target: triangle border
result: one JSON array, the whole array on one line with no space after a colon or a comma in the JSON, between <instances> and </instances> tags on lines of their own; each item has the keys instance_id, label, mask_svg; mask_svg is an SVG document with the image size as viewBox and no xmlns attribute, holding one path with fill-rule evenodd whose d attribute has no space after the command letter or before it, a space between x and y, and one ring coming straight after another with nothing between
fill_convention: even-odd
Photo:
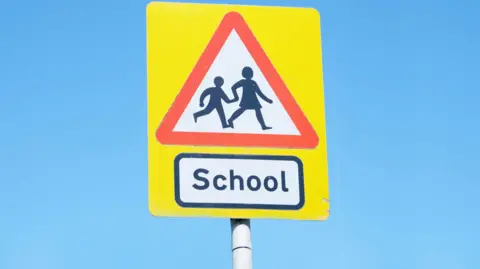
<instances>
[{"instance_id":1,"label":"triangle border","mask_svg":"<svg viewBox=\"0 0 480 269\"><path fill-rule=\"evenodd\" d=\"M160 144L169 145L210 146L239 147L262 147L285 148L316 148L319 142L319 138L314 129L290 92L241 14L233 11L226 14L193 69L156 131L155 136ZM233 133L217 133L172 131L175 127L208 71L233 30L235 30L268 82L298 130L301 135L257 134Z\"/></svg>"}]
</instances>

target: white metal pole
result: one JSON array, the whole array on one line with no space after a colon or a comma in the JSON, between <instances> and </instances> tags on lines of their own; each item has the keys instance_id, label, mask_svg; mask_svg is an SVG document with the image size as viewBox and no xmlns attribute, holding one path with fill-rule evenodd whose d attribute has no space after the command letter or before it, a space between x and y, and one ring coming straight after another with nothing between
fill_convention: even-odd
<instances>
[{"instance_id":1,"label":"white metal pole","mask_svg":"<svg viewBox=\"0 0 480 269\"><path fill-rule=\"evenodd\" d=\"M232 246L232 257L233 269L252 269L252 259L251 238L250 219L231 219Z\"/></svg>"}]
</instances>

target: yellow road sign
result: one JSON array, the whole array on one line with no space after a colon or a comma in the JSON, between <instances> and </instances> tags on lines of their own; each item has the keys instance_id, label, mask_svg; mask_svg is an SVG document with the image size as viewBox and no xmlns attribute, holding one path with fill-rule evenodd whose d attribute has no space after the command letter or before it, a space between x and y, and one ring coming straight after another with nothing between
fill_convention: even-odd
<instances>
[{"instance_id":1,"label":"yellow road sign","mask_svg":"<svg viewBox=\"0 0 480 269\"><path fill-rule=\"evenodd\" d=\"M314 8L301 8L153 2L147 8L148 140L149 178L149 210L155 216L172 216L325 220L329 214L327 158L320 29L320 16Z\"/></svg>"}]
</instances>

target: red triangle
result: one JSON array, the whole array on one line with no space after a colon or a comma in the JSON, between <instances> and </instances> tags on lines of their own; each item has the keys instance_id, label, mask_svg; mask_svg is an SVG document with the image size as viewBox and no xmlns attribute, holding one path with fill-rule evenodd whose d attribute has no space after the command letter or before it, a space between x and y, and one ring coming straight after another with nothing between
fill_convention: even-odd
<instances>
[{"instance_id":1,"label":"red triangle","mask_svg":"<svg viewBox=\"0 0 480 269\"><path fill-rule=\"evenodd\" d=\"M295 101L293 97L273 65L243 18L238 12L229 12L225 16L175 100L156 132L157 139L161 144L184 145L211 146L242 147L264 147L287 148L315 148L318 144L318 136L299 106ZM259 134L227 133L187 132L172 131L174 128L223 46L234 29L245 45L290 117L301 135Z\"/></svg>"}]
</instances>

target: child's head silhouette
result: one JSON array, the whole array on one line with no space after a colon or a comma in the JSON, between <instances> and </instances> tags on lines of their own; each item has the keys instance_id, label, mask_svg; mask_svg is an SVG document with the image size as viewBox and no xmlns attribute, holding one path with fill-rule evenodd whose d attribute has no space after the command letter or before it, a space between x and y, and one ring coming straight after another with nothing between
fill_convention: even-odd
<instances>
[{"instance_id":1,"label":"child's head silhouette","mask_svg":"<svg viewBox=\"0 0 480 269\"><path fill-rule=\"evenodd\" d=\"M244 67L242 71L242 76L247 79L251 79L253 76L253 72L252 68L251 68L247 66L248 67Z\"/></svg>"},{"instance_id":2,"label":"child's head silhouette","mask_svg":"<svg viewBox=\"0 0 480 269\"><path fill-rule=\"evenodd\" d=\"M217 87L221 87L224 83L224 79L221 77L219 76L214 78L214 83Z\"/></svg>"}]
</instances>

